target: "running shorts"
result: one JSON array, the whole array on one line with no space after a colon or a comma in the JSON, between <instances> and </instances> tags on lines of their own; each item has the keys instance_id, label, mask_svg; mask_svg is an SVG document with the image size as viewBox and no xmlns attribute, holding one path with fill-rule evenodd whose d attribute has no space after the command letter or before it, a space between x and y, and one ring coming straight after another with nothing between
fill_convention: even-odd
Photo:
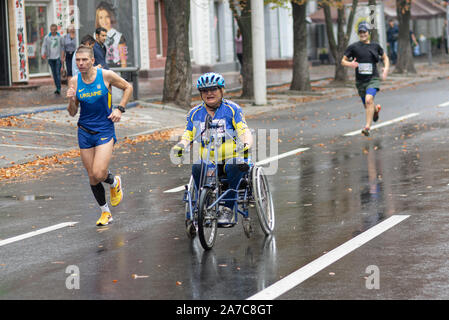
<instances>
[{"instance_id":1,"label":"running shorts","mask_svg":"<svg viewBox=\"0 0 449 320\"><path fill-rule=\"evenodd\" d=\"M91 148L107 143L112 139L114 139L114 145L117 141L115 134L115 130L113 130L106 132L99 132L95 134L90 133L80 128L78 128L78 141L80 149L87 149Z\"/></svg>"}]
</instances>

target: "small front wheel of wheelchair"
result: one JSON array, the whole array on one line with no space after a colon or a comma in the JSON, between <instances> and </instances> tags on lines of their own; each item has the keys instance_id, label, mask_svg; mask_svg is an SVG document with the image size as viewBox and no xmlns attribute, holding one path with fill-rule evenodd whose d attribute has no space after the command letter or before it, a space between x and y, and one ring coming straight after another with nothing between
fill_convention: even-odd
<instances>
[{"instance_id":1,"label":"small front wheel of wheelchair","mask_svg":"<svg viewBox=\"0 0 449 320\"><path fill-rule=\"evenodd\" d=\"M248 239L249 238L253 232L253 230L250 218L243 218L242 224L244 232Z\"/></svg>"},{"instance_id":2,"label":"small front wheel of wheelchair","mask_svg":"<svg viewBox=\"0 0 449 320\"><path fill-rule=\"evenodd\" d=\"M186 220L186 233L188 238L193 239L196 237L197 231L195 226L192 220Z\"/></svg>"},{"instance_id":3,"label":"small front wheel of wheelchair","mask_svg":"<svg viewBox=\"0 0 449 320\"><path fill-rule=\"evenodd\" d=\"M204 188L201 192L199 199L198 214L198 234L202 247L206 250L210 250L213 246L215 242L217 233L217 216L215 210L215 206L209 210L206 209L215 201L215 196L213 191L209 188Z\"/></svg>"}]
</instances>

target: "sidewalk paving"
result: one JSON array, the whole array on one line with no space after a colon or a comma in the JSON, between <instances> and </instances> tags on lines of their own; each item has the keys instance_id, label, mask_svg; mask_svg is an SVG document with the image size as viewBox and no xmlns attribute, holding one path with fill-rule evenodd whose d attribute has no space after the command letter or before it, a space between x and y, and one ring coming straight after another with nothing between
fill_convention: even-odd
<instances>
[{"instance_id":1,"label":"sidewalk paving","mask_svg":"<svg viewBox=\"0 0 449 320\"><path fill-rule=\"evenodd\" d=\"M26 90L22 91L10 90L0 90L0 166L0 182L7 169L15 170L18 166L34 161L39 158L48 157L78 149L76 134L76 124L78 116L70 117L66 111L65 86L60 97L54 98L52 86L43 86L36 90ZM353 83L343 87L336 87L331 84L334 73L334 65L311 67L312 93L291 92L288 88L292 75L291 69L267 69L267 80L268 86L267 105L261 106L254 106L251 101L240 99L238 73L224 73L227 84L227 89L226 97L234 100L241 105L247 117L284 108L289 108L313 101L325 101L332 97L332 99L355 96L357 92ZM128 111L124 114L121 122L116 125L117 137L121 143L160 131L176 128L182 128L185 124L185 117L187 110L171 106L166 106L161 104L159 95L150 90L155 83L142 81L139 83L140 99L129 104ZM449 77L449 63L440 63L434 60L433 65L429 66L427 62L419 62L415 63L418 73L412 76L397 76L393 74L382 84L381 90L388 90L443 78ZM191 104L199 103L199 97L195 96ZM348 74L353 78L353 73L351 69ZM27 100L32 104L26 104ZM15 117L5 117L15 115Z\"/></svg>"},{"instance_id":2,"label":"sidewalk paving","mask_svg":"<svg viewBox=\"0 0 449 320\"><path fill-rule=\"evenodd\" d=\"M61 96L53 93L55 89L51 78L32 80L27 88L19 89L0 88L0 117L5 117L6 115L30 113L37 110L46 110L53 111L57 108L68 105L66 97L67 85L62 86ZM163 78L152 78L148 79L139 79L139 100L148 101L154 101L161 100L163 88ZM291 69L267 69L267 84L272 85L283 84L291 82L292 77L292 73ZM334 73L334 65L323 65L310 68L311 76L311 81L333 77ZM241 88L238 72L227 72L222 74L226 80L226 87L228 91L232 91ZM193 88L195 89L196 81L200 74L194 74L192 77ZM196 94L196 90L194 89L192 94Z\"/></svg>"}]
</instances>

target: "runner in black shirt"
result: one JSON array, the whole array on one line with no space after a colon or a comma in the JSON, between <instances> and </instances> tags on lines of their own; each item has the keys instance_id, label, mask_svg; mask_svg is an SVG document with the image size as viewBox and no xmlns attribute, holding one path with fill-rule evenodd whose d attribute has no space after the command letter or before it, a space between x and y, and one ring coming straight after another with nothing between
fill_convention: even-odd
<instances>
[{"instance_id":1,"label":"runner in black shirt","mask_svg":"<svg viewBox=\"0 0 449 320\"><path fill-rule=\"evenodd\" d=\"M365 108L366 112L366 123L362 132L365 136L369 136L372 121L376 122L381 108L379 104L374 107L374 98L380 86L379 73L377 69L377 64L381 58L384 65L382 76L382 80L386 79L389 69L389 59L383 49L379 44L370 42L369 30L369 26L367 22L361 22L358 27L358 32L360 41L352 44L345 51L344 56L341 62L343 66L355 68L356 78L356 86Z\"/></svg>"}]
</instances>

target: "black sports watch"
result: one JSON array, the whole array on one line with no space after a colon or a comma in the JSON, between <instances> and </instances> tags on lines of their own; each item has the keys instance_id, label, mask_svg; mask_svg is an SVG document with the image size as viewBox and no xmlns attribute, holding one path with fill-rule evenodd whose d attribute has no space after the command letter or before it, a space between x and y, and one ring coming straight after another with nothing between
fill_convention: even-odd
<instances>
[{"instance_id":1,"label":"black sports watch","mask_svg":"<svg viewBox=\"0 0 449 320\"><path fill-rule=\"evenodd\" d=\"M126 111L124 107L120 105L116 106L116 110L117 108L118 110L122 112L120 113L125 113L125 111Z\"/></svg>"}]
</instances>

